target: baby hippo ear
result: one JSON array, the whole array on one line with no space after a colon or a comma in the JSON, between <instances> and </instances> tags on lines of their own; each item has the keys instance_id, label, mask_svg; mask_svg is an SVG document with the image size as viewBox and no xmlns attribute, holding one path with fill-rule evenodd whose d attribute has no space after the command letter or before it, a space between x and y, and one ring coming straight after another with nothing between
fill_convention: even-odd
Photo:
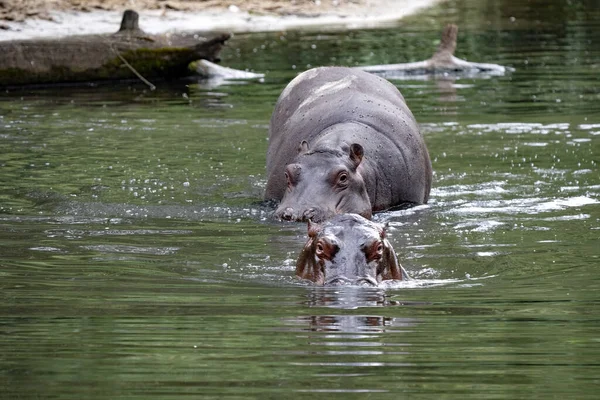
<instances>
[{"instance_id":1,"label":"baby hippo ear","mask_svg":"<svg viewBox=\"0 0 600 400\"><path fill-rule=\"evenodd\" d=\"M389 222L386 222L382 224L375 224L378 230L380 237L381 241L382 240L386 238L386 232L388 228L389 224Z\"/></svg>"},{"instance_id":2,"label":"baby hippo ear","mask_svg":"<svg viewBox=\"0 0 600 400\"><path fill-rule=\"evenodd\" d=\"M353 143L350 147L350 149L349 156L353 163L354 163L355 167L359 167L358 166L362 160L364 154L364 150L362 146L361 145L357 143Z\"/></svg>"},{"instance_id":3,"label":"baby hippo ear","mask_svg":"<svg viewBox=\"0 0 600 400\"><path fill-rule=\"evenodd\" d=\"M390 242L386 238L386 231L389 226L389 222L385 222L384 224L376 224L379 232L380 238L384 248L381 259L377 268L377 277L378 281L389 280L406 280L410 279L406 271L399 262L396 254Z\"/></svg>"},{"instance_id":4,"label":"baby hippo ear","mask_svg":"<svg viewBox=\"0 0 600 400\"><path fill-rule=\"evenodd\" d=\"M298 153L300 154L308 152L309 148L308 142L304 140L300 143L300 144L298 148Z\"/></svg>"},{"instance_id":5,"label":"baby hippo ear","mask_svg":"<svg viewBox=\"0 0 600 400\"><path fill-rule=\"evenodd\" d=\"M309 220L308 223L308 234L309 238L313 238L316 237L321 230L322 229L321 225L318 224Z\"/></svg>"},{"instance_id":6,"label":"baby hippo ear","mask_svg":"<svg viewBox=\"0 0 600 400\"><path fill-rule=\"evenodd\" d=\"M405 279L403 274L404 270L399 263L395 252L391 245L387 239L382 239L384 250L383 248L383 253L377 269L378 281L391 280L400 280Z\"/></svg>"},{"instance_id":7,"label":"baby hippo ear","mask_svg":"<svg viewBox=\"0 0 600 400\"><path fill-rule=\"evenodd\" d=\"M321 226L309 221L308 224L308 235L309 237L300 254L296 263L296 276L302 279L307 279L321 285L324 283L324 276L321 270L321 265L316 261L315 254L313 247L313 243L317 235L321 231Z\"/></svg>"}]
</instances>

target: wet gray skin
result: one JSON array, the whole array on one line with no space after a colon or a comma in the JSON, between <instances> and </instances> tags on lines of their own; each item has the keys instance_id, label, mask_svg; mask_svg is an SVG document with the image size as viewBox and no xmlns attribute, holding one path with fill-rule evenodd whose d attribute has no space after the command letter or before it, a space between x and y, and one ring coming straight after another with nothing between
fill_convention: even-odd
<instances>
[{"instance_id":1,"label":"wet gray skin","mask_svg":"<svg viewBox=\"0 0 600 400\"><path fill-rule=\"evenodd\" d=\"M345 145L338 151L321 149L309 150L307 144L303 141L296 162L288 165L285 170L287 189L285 195L275 213L278 218L290 221L307 221L320 222L339 214L351 212L359 214L367 218L371 218L371 203L362 177L357 171L363 156L363 148L359 144Z\"/></svg>"},{"instance_id":2,"label":"wet gray skin","mask_svg":"<svg viewBox=\"0 0 600 400\"><path fill-rule=\"evenodd\" d=\"M322 67L306 71L293 79L282 92L273 111L269 127L269 143L266 162L267 178L264 199L280 203L274 214L277 218L290 221L324 221L337 214L356 213L369 218L372 213L395 207L427 203L431 187L432 171L428 151L416 121L398 89L389 81L355 69L336 67Z\"/></svg>"},{"instance_id":3,"label":"wet gray skin","mask_svg":"<svg viewBox=\"0 0 600 400\"><path fill-rule=\"evenodd\" d=\"M375 286L386 280L404 280L409 279L407 273L398 262L396 254L390 243L385 237L385 230L384 226L368 220L357 214L340 214L320 225L312 222L308 223L308 239L297 261L296 270L296 275L300 278L309 280L319 285L333 286L338 285L352 285Z\"/></svg>"}]
</instances>

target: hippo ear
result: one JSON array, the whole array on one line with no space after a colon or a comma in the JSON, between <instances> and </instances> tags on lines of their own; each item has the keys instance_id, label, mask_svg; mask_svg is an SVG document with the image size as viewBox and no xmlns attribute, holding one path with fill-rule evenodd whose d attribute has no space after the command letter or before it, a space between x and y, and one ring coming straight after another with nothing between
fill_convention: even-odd
<instances>
[{"instance_id":1,"label":"hippo ear","mask_svg":"<svg viewBox=\"0 0 600 400\"><path fill-rule=\"evenodd\" d=\"M385 239L387 234L387 230L389 225L389 222L385 222L384 224L376 224L380 237L381 240Z\"/></svg>"},{"instance_id":2,"label":"hippo ear","mask_svg":"<svg viewBox=\"0 0 600 400\"><path fill-rule=\"evenodd\" d=\"M355 167L359 167L358 166L362 160L364 154L364 150L362 146L361 145L357 143L353 143L350 147L350 151L349 155L351 160L352 160L355 165Z\"/></svg>"},{"instance_id":3,"label":"hippo ear","mask_svg":"<svg viewBox=\"0 0 600 400\"><path fill-rule=\"evenodd\" d=\"M380 239L384 246L383 253L377 269L378 280L406 280L410 279L407 273L399 262L396 254L391 244L386 238L387 230L389 226L389 222L385 222L384 224L376 224L379 231Z\"/></svg>"},{"instance_id":4,"label":"hippo ear","mask_svg":"<svg viewBox=\"0 0 600 400\"><path fill-rule=\"evenodd\" d=\"M296 276L302 279L306 279L322 285L324 281L324 277L321 265L315 258L314 250L311 248L315 237L309 237L296 262Z\"/></svg>"},{"instance_id":5,"label":"hippo ear","mask_svg":"<svg viewBox=\"0 0 600 400\"><path fill-rule=\"evenodd\" d=\"M300 144L298 148L298 152L299 154L308 152L309 148L308 142L304 140L300 143Z\"/></svg>"},{"instance_id":6,"label":"hippo ear","mask_svg":"<svg viewBox=\"0 0 600 400\"><path fill-rule=\"evenodd\" d=\"M383 239L384 248L382 256L377 269L377 277L378 281L389 280L405 280L410 279L404 269L399 263L395 251L387 239Z\"/></svg>"},{"instance_id":7,"label":"hippo ear","mask_svg":"<svg viewBox=\"0 0 600 400\"><path fill-rule=\"evenodd\" d=\"M318 224L309 220L307 226L308 224L308 235L311 239L312 238L316 237L321 230L322 229L321 225Z\"/></svg>"},{"instance_id":8,"label":"hippo ear","mask_svg":"<svg viewBox=\"0 0 600 400\"><path fill-rule=\"evenodd\" d=\"M296 265L296 277L303 279L307 279L321 285L324 283L324 276L322 266L316 259L312 245L317 235L321 230L321 226L313 222L309 221L308 224L308 239L298 258Z\"/></svg>"}]
</instances>

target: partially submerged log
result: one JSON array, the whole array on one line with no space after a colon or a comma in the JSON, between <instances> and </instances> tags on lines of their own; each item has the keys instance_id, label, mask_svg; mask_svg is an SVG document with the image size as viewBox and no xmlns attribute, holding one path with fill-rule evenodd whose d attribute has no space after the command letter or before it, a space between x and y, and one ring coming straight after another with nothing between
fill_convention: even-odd
<instances>
[{"instance_id":1,"label":"partially submerged log","mask_svg":"<svg viewBox=\"0 0 600 400\"><path fill-rule=\"evenodd\" d=\"M453 24L448 24L443 31L441 42L438 49L431 58L423 61L407 63L381 65L356 67L365 71L377 74L382 74L386 76L395 75L417 75L440 74L462 74L473 75L477 74L492 75L501 75L514 69L495 64L469 62L454 56L458 31L458 27Z\"/></svg>"},{"instance_id":2,"label":"partially submerged log","mask_svg":"<svg viewBox=\"0 0 600 400\"><path fill-rule=\"evenodd\" d=\"M196 73L204 78L211 79L238 80L258 80L264 78L266 74L239 70L221 66L206 60L201 60L191 64L191 67Z\"/></svg>"},{"instance_id":3,"label":"partially submerged log","mask_svg":"<svg viewBox=\"0 0 600 400\"><path fill-rule=\"evenodd\" d=\"M221 66L206 60L201 60L190 63L190 67L200 79L195 79L195 86L207 90L212 90L222 85L241 84L251 82L264 82L265 74L233 69L231 68Z\"/></svg>"},{"instance_id":4,"label":"partially submerged log","mask_svg":"<svg viewBox=\"0 0 600 400\"><path fill-rule=\"evenodd\" d=\"M106 80L118 80L140 78L150 84L146 79L159 78L175 78L191 74L187 66L193 61L203 59L219 62L219 53L226 40L231 36L227 33L212 33L205 37L200 34L183 34L153 35L143 32L138 25L138 13L128 9L123 16L120 29L117 33L108 35L84 35L52 40L33 40L0 42L0 86L8 86L47 83L76 82Z\"/></svg>"}]
</instances>

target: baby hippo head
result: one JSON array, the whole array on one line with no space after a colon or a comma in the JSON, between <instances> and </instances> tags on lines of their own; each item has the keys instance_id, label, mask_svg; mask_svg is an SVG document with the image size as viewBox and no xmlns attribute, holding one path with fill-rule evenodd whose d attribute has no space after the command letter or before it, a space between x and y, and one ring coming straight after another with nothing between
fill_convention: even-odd
<instances>
[{"instance_id":1,"label":"baby hippo head","mask_svg":"<svg viewBox=\"0 0 600 400\"><path fill-rule=\"evenodd\" d=\"M290 221L307 221L320 222L332 217L337 214L350 213L356 213L368 218L371 218L371 203L360 170L361 162L363 158L363 147L356 143L349 145L345 144L341 149L333 149L325 148L309 150L308 145L305 141L300 144L299 153L294 162L286 166L285 175L287 187L280 204L275 213L278 218Z\"/></svg>"},{"instance_id":2,"label":"baby hippo head","mask_svg":"<svg viewBox=\"0 0 600 400\"><path fill-rule=\"evenodd\" d=\"M321 225L308 222L308 239L297 261L296 274L299 278L308 279L319 285L342 285L346 284L355 285L376 286L384 280L397 280L408 279L407 274L398 262L396 253L385 236L384 226L368 220L358 214L341 214L334 217Z\"/></svg>"}]
</instances>

